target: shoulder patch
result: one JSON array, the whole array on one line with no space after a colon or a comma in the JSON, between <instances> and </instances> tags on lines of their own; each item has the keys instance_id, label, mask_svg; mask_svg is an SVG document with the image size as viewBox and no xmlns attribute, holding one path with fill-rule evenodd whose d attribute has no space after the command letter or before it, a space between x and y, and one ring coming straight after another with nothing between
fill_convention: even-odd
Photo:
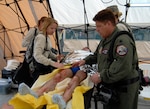
<instances>
[{"instance_id":1,"label":"shoulder patch","mask_svg":"<svg viewBox=\"0 0 150 109\"><path fill-rule=\"evenodd\" d=\"M127 54L128 50L127 47L124 46L124 45L121 45L117 46L117 47L116 51L118 55L122 56Z\"/></svg>"},{"instance_id":2,"label":"shoulder patch","mask_svg":"<svg viewBox=\"0 0 150 109\"><path fill-rule=\"evenodd\" d=\"M108 52L108 50L107 49L103 49L102 52L102 54L106 55Z\"/></svg>"}]
</instances>

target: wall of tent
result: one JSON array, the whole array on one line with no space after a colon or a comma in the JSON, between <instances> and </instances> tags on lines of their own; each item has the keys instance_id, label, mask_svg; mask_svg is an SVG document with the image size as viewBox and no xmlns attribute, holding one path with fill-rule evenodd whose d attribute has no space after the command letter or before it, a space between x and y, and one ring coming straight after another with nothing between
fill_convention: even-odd
<instances>
[{"instance_id":1,"label":"wall of tent","mask_svg":"<svg viewBox=\"0 0 150 109\"><path fill-rule=\"evenodd\" d=\"M97 39L97 40L101 39L101 36L97 33L95 29L89 29L87 34L86 32L85 34L85 30L83 29L75 29L67 28L62 31L65 31L63 39L81 39L86 40L87 38L88 37L90 39ZM150 28L144 28L140 27L142 28L138 27L140 28L132 28L132 31L134 35L135 40L138 41L150 41ZM61 30L60 31L59 29L58 34L61 34ZM87 35L88 33L88 36Z\"/></svg>"},{"instance_id":2,"label":"wall of tent","mask_svg":"<svg viewBox=\"0 0 150 109\"><path fill-rule=\"evenodd\" d=\"M150 27L148 27L150 24L150 14L146 14L150 11L150 6L143 7L135 7L131 6L128 10L127 17L125 12L127 11L125 4L130 2L132 5L137 4L146 4L146 5L150 4L149 0L0 0L0 13L1 11L0 20L0 59L6 60L12 58L23 59L23 54L20 54L19 52L26 49L21 46L21 42L23 38L29 29L31 27L35 26L38 19L42 16L53 16L58 21L60 26L61 26L58 30L58 37L54 37L53 40L54 44L53 44L56 49L60 46L61 51L64 52L76 49L80 49L85 46L89 45L88 46L94 50L98 43L101 38L95 30L95 26L91 26L91 24L94 25L94 23L92 20L93 16L100 10L108 6L112 5L117 4L120 11L123 12L122 18L129 24L133 24L132 28L136 41L146 42L144 48L140 48L139 52L140 56L146 56L145 54L147 54L146 58L150 58L148 55L150 54L148 50L150 45L149 40L150 42ZM78 27L69 27L73 25L78 25ZM142 27L136 25L141 23ZM72 41L76 41L78 43L72 43ZM79 15L81 17L75 17ZM60 45L58 44L58 38ZM64 49L66 46L67 50ZM84 5L83 1L86 3ZM90 44L88 45L88 40ZM2 66L2 61L0 61ZM89 41L93 41L92 43ZM143 45L143 43L139 43ZM145 50L146 52L144 55ZM65 25L70 25L68 26Z\"/></svg>"},{"instance_id":3,"label":"wall of tent","mask_svg":"<svg viewBox=\"0 0 150 109\"><path fill-rule=\"evenodd\" d=\"M58 32L59 36L58 34L60 41L59 39L60 43L60 47L61 51L63 51L63 47L65 39L66 40L84 40L86 41L88 37L88 40L101 40L101 36L96 32L95 28L92 28L94 27L88 29L88 31L86 31L83 27L81 28L76 28L74 27L72 28L58 29ZM132 33L133 31L135 41L150 41L150 27L134 27L136 26L132 27L131 25Z\"/></svg>"}]
</instances>

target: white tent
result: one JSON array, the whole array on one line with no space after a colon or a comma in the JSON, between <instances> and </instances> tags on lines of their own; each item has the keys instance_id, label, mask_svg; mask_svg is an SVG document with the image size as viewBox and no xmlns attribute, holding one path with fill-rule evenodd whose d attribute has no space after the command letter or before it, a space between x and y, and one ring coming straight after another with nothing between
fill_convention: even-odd
<instances>
[{"instance_id":1,"label":"white tent","mask_svg":"<svg viewBox=\"0 0 150 109\"><path fill-rule=\"evenodd\" d=\"M150 7L150 1L148 0L102 0L62 0L58 2L57 0L49 0L54 17L57 19L61 26L65 28L70 27L68 26L74 27L78 25L84 25L89 24L89 27L93 25L94 23L92 20L95 14L102 9L106 8L108 6L113 5L117 5L119 9L123 14L121 17L122 20L126 22L131 26L134 27L149 28L150 26L150 13L149 15ZM150 50L149 52L150 45L149 41L136 41L136 43L138 50L138 54L140 59L146 59L146 60L150 59ZM81 40L77 39L77 40L72 39L74 40L68 39L70 40L64 40L64 49L65 51L69 51L73 50L80 49L87 45L87 44L86 40ZM99 40L89 40L89 46L92 51L94 51L96 47L99 42ZM149 33L145 36L148 37L150 36ZM84 26L81 27L84 28ZM74 46L77 45L79 46Z\"/></svg>"},{"instance_id":2,"label":"white tent","mask_svg":"<svg viewBox=\"0 0 150 109\"><path fill-rule=\"evenodd\" d=\"M130 24L137 25L141 25L145 26L150 25L150 14L147 13L150 11L150 2L149 0L111 0L49 0L50 2L51 8L55 18L58 20L61 25L69 24L67 25L74 24L84 24L84 17L85 11L84 13L84 8L83 3L85 6L85 8L88 20L88 23L92 24L94 23L92 20L92 19L96 13L102 9L106 8L107 6L114 5L118 5L119 10L123 13L123 14L122 18L126 18L126 22ZM128 11L127 15L127 19L126 16L126 11ZM129 5L128 10L127 7L125 5ZM131 2L129 3L128 1L129 1Z\"/></svg>"},{"instance_id":3,"label":"white tent","mask_svg":"<svg viewBox=\"0 0 150 109\"><path fill-rule=\"evenodd\" d=\"M16 58L20 60L20 56L22 60L23 58L22 54L19 53L19 51L27 49L21 46L22 39L27 32L29 28L35 26L38 19L43 16L51 16L55 18L58 22L60 26L66 28L70 27L83 25L82 29L84 29L86 24L92 25L93 27L94 23L92 19L97 12L111 5L118 5L119 9L123 14L122 18L128 23L133 26L139 26L146 27L150 26L150 13L149 15L150 9L150 1L148 0L130 0L130 4L131 6L127 8L125 5L126 5L128 0L73 0L1 0L0 3L0 14L1 12L0 19L0 55L0 67L2 68L5 64L5 59L8 60L6 59ZM68 51L77 49L81 49L83 47L87 44L86 40L64 40L65 43L64 50ZM138 53L140 58L149 58L150 60L149 51L150 45L148 41L144 41L142 42L137 42ZM89 43L90 48L94 51L99 41L100 40L89 40L90 45ZM52 38L53 42L54 48L57 48L58 43L55 43L55 38ZM139 3L139 6L135 6L133 5L138 5ZM143 5L147 5L148 6L143 6ZM78 45L79 46L74 46L74 45ZM126 12L128 12L127 14L126 16Z\"/></svg>"}]
</instances>

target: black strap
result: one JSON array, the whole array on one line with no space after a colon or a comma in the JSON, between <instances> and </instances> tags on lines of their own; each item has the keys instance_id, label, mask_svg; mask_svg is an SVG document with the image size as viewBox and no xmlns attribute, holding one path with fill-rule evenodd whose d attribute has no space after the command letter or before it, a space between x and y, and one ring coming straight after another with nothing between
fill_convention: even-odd
<instances>
[{"instance_id":1,"label":"black strap","mask_svg":"<svg viewBox=\"0 0 150 109\"><path fill-rule=\"evenodd\" d=\"M33 50L34 44L34 40L36 36L37 28L35 27L34 37L32 41L32 46L31 47L32 51L31 49L31 55L33 55Z\"/></svg>"},{"instance_id":2,"label":"black strap","mask_svg":"<svg viewBox=\"0 0 150 109\"><path fill-rule=\"evenodd\" d=\"M46 34L46 41L45 39L46 45L44 49L43 53L43 55L45 51L49 51L48 48L48 36ZM38 34L43 34L41 33L40 33ZM34 42L33 41L33 43L34 43Z\"/></svg>"},{"instance_id":3,"label":"black strap","mask_svg":"<svg viewBox=\"0 0 150 109\"><path fill-rule=\"evenodd\" d=\"M134 78L133 78L122 81L119 81L117 84L117 86L128 85L132 84L138 81L139 80L139 76Z\"/></svg>"},{"instance_id":4,"label":"black strap","mask_svg":"<svg viewBox=\"0 0 150 109\"><path fill-rule=\"evenodd\" d=\"M45 51L49 51L48 48L47 44L48 46L48 38L47 40L48 36L46 36L46 45L43 52L43 55Z\"/></svg>"},{"instance_id":5,"label":"black strap","mask_svg":"<svg viewBox=\"0 0 150 109\"><path fill-rule=\"evenodd\" d=\"M114 59L113 54L114 42L115 44L116 39L120 36L124 34L126 34L135 42L133 37L131 33L126 31L119 31L114 37L112 40L111 45L110 43L110 48L108 52L109 57L108 55L108 60L111 64L112 63Z\"/></svg>"},{"instance_id":6,"label":"black strap","mask_svg":"<svg viewBox=\"0 0 150 109\"><path fill-rule=\"evenodd\" d=\"M116 39L120 36L124 34L125 34L130 37L133 41L135 43L133 36L130 32L126 31L119 31L114 37L112 40L111 45L110 43L110 48L108 52L109 57L108 55L108 60L110 63L110 64L114 61L113 52L114 44ZM128 80L120 81L116 84L120 85L118 84L123 85L128 85L133 83L139 80L139 76ZM138 60L136 63L136 69L139 68L138 65ZM134 53L135 55L135 50Z\"/></svg>"},{"instance_id":7,"label":"black strap","mask_svg":"<svg viewBox=\"0 0 150 109\"><path fill-rule=\"evenodd\" d=\"M139 80L139 76L134 78L133 78L121 81L117 82L114 84L110 84L102 83L104 86L117 91L125 93L127 92L127 87L126 86L134 83L138 81ZM101 83L100 85L99 83L96 87L99 93L100 89ZM125 87L124 88L124 86L125 86Z\"/></svg>"}]
</instances>

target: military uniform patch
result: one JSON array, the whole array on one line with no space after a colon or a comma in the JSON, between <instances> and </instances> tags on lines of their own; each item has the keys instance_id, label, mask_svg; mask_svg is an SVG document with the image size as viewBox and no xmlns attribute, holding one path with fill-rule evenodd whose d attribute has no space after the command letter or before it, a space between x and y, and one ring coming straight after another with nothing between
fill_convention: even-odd
<instances>
[{"instance_id":1,"label":"military uniform patch","mask_svg":"<svg viewBox=\"0 0 150 109\"><path fill-rule=\"evenodd\" d=\"M119 45L116 50L117 54L119 54L121 56L126 55L128 51L127 47L126 47L123 45Z\"/></svg>"},{"instance_id":2,"label":"military uniform patch","mask_svg":"<svg viewBox=\"0 0 150 109\"><path fill-rule=\"evenodd\" d=\"M103 52L101 53L106 55L108 52L108 50L107 49L103 49L102 51Z\"/></svg>"}]
</instances>

